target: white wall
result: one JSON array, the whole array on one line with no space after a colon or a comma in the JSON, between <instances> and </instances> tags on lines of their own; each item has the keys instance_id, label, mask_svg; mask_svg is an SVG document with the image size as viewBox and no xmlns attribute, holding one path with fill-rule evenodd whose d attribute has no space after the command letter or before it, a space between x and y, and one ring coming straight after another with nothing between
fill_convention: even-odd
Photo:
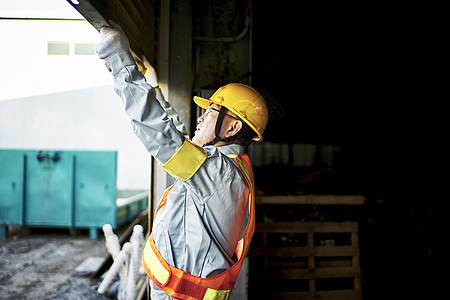
<instances>
[{"instance_id":1,"label":"white wall","mask_svg":"<svg viewBox=\"0 0 450 300\"><path fill-rule=\"evenodd\" d=\"M2 59L2 67L0 71L0 100L11 99L78 89L104 85L113 83L111 76L107 71L103 61L95 55L47 55L48 42L68 42L72 46L76 43L86 43L95 44L101 35L87 22L75 21L46 21L0 20L0 52Z\"/></svg>"},{"instance_id":2,"label":"white wall","mask_svg":"<svg viewBox=\"0 0 450 300\"><path fill-rule=\"evenodd\" d=\"M2 59L0 71L0 148L75 150L118 150L118 176L117 181L119 189L148 189L150 179L150 156L131 130L131 125L124 112L120 100L113 90L113 79L106 69L104 62L95 55L74 55L72 50L75 43L95 44L101 35L86 21L72 21L24 20L23 18L83 18L64 0L22 0L12 1L0 0L0 17L5 18L0 20L0 55ZM48 41L68 42L71 48L70 55L47 55Z\"/></svg>"},{"instance_id":3,"label":"white wall","mask_svg":"<svg viewBox=\"0 0 450 300\"><path fill-rule=\"evenodd\" d=\"M123 110L121 101L110 86L106 86L87 89L5 101L0 101L0 148L25 149L86 150L118 150L118 164L117 187L121 189L148 189L150 180L150 156L144 147L133 133L130 122Z\"/></svg>"}]
</instances>

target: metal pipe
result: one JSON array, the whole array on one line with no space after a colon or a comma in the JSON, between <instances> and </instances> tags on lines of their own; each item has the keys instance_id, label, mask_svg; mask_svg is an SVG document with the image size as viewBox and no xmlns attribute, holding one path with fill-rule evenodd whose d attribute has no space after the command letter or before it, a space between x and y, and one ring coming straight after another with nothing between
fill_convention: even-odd
<instances>
[{"instance_id":1,"label":"metal pipe","mask_svg":"<svg viewBox=\"0 0 450 300\"><path fill-rule=\"evenodd\" d=\"M138 272L141 260L140 259L143 248L143 227L139 224L134 227L133 233L130 239L131 246L130 260L128 265L129 269L128 271L128 275L126 279L126 299L135 300L137 291L136 283L138 276Z\"/></svg>"},{"instance_id":2,"label":"metal pipe","mask_svg":"<svg viewBox=\"0 0 450 300\"><path fill-rule=\"evenodd\" d=\"M243 30L237 35L233 37L203 37L197 36L193 37L194 40L201 41L224 42L228 42L227 43L231 42L235 42L239 40L240 40L246 36L249 30L250 20L249 16L246 16L245 20L245 24Z\"/></svg>"},{"instance_id":3,"label":"metal pipe","mask_svg":"<svg viewBox=\"0 0 450 300\"><path fill-rule=\"evenodd\" d=\"M132 249L131 243L128 242L124 244L124 245L116 260L115 260L110 269L107 273L104 279L97 290L98 293L103 294L104 294L107 289L110 285L112 281L115 277L118 271L122 268L130 253L131 247Z\"/></svg>"},{"instance_id":4,"label":"metal pipe","mask_svg":"<svg viewBox=\"0 0 450 300\"><path fill-rule=\"evenodd\" d=\"M105 237L105 245L109 253L110 253L114 260L116 260L120 252L120 245L119 238L114 233L110 224L104 224L103 229Z\"/></svg>"}]
</instances>

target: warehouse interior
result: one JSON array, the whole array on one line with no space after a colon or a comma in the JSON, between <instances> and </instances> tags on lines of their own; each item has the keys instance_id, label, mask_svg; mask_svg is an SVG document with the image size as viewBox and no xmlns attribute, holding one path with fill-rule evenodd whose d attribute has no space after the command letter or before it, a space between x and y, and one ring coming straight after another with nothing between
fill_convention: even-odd
<instances>
[{"instance_id":1,"label":"warehouse interior","mask_svg":"<svg viewBox=\"0 0 450 300\"><path fill-rule=\"evenodd\" d=\"M241 82L251 85L265 97L269 107L270 116L263 143L271 147L256 145L253 152L260 155L260 163L254 167L257 190L260 196L300 196L317 195L362 196L365 201L343 205L319 205L313 202L301 205L272 203L255 207L262 212L258 217L261 222L268 220L357 222L359 272L356 277L360 286L357 295L344 299L379 299L428 295L433 285L431 231L432 205L428 199L410 197L410 192L401 182L412 177L407 168L408 147L402 142L405 126L398 126L399 115L405 112L397 102L397 92L392 89L398 82L398 59L402 32L396 25L395 16L383 14L374 7L338 4L332 5L279 1L274 3L246 0L219 1L215 0L156 0L144 1L68 0L97 30L111 20L121 25L130 39L131 48L138 57L145 56L156 66L162 89L191 134L200 113L191 100L194 95L208 96L216 89L229 82ZM253 299L293 299L312 286L302 281L302 273L270 283L270 277L262 278L257 275L271 270L280 275L284 270L262 269L252 264L250 251L248 298ZM356 289L354 281L338 280L314 284L319 291ZM157 199L170 180L155 168L152 182L153 198ZM314 149L310 163L295 164L302 149ZM295 234L287 234L278 245L287 248L303 243L295 241ZM330 147L340 150L329 161L323 158ZM289 260L277 261L274 266L298 262L294 256ZM260 257L252 260L262 264L269 264ZM258 247L259 237L253 243ZM339 237L332 243L339 244Z\"/></svg>"}]
</instances>

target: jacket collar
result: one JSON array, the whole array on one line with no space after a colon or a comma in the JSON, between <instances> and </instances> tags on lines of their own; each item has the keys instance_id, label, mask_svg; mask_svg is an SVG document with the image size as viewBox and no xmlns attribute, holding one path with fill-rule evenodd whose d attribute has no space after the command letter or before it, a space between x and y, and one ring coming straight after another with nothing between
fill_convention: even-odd
<instances>
[{"instance_id":1,"label":"jacket collar","mask_svg":"<svg viewBox=\"0 0 450 300\"><path fill-rule=\"evenodd\" d=\"M222 153L226 155L240 155L245 153L244 148L243 146L236 144L229 144L218 147L211 146L209 147L213 147L220 151Z\"/></svg>"}]
</instances>

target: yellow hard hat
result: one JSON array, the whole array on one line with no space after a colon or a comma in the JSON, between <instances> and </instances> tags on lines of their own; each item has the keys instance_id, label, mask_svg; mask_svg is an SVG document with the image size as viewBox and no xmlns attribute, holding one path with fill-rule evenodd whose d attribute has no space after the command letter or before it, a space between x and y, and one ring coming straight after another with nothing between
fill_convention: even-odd
<instances>
[{"instance_id":1,"label":"yellow hard hat","mask_svg":"<svg viewBox=\"0 0 450 300\"><path fill-rule=\"evenodd\" d=\"M252 88L244 84L238 83L230 83L220 88L208 99L195 96L194 101L197 105L205 109L207 109L213 103L227 108L235 114L252 128L258 136L253 139L256 141L262 141L263 137L262 136L268 121L268 110L265 102L262 96Z\"/></svg>"}]
</instances>

